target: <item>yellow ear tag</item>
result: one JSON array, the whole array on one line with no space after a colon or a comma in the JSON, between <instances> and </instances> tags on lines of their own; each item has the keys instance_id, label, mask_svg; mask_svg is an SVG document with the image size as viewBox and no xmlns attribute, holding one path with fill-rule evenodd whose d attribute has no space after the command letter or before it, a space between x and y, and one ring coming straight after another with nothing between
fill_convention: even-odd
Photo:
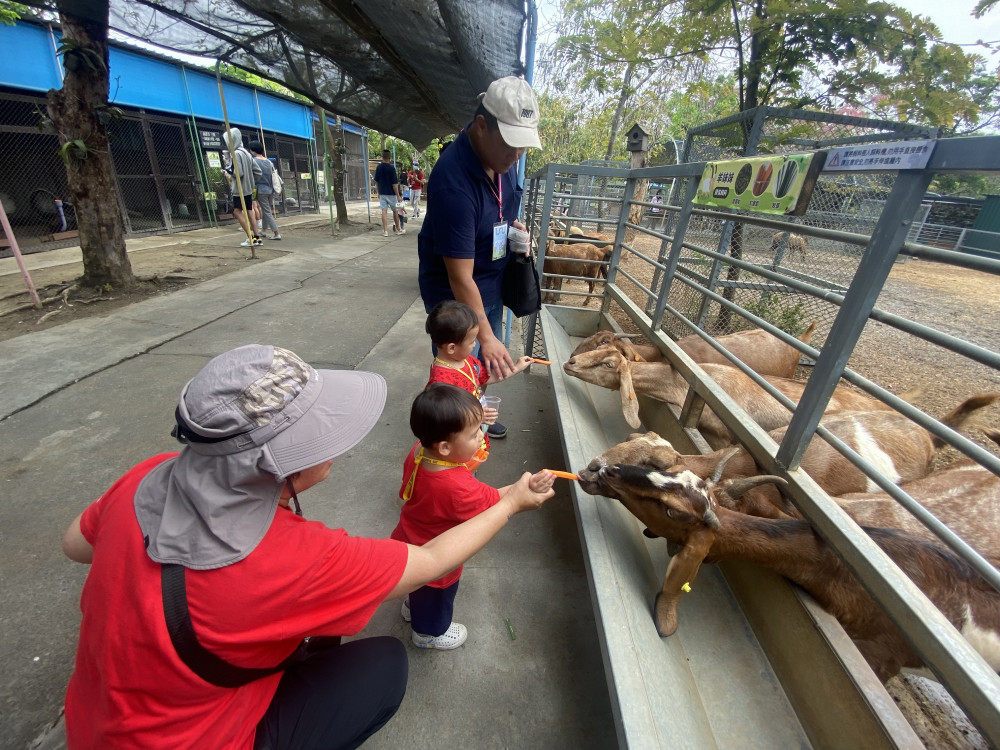
<instances>
[{"instance_id":1,"label":"yellow ear tag","mask_svg":"<svg viewBox=\"0 0 1000 750\"><path fill-rule=\"evenodd\" d=\"M687 593L691 592L691 588L689 582L686 582L682 585L681 590Z\"/></svg>"}]
</instances>

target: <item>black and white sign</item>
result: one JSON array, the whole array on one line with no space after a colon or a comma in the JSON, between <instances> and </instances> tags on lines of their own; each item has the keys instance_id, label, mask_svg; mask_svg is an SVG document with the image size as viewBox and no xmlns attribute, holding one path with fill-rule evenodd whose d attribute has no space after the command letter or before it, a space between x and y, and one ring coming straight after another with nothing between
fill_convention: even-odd
<instances>
[{"instance_id":1,"label":"black and white sign","mask_svg":"<svg viewBox=\"0 0 1000 750\"><path fill-rule=\"evenodd\" d=\"M864 171L915 169L925 168L937 142L931 139L921 140L903 141L835 148L829 149L823 169L824 172Z\"/></svg>"},{"instance_id":2,"label":"black and white sign","mask_svg":"<svg viewBox=\"0 0 1000 750\"><path fill-rule=\"evenodd\" d=\"M202 148L208 150L217 150L223 148L222 136L220 132L203 130L199 130L199 135Z\"/></svg>"}]
</instances>

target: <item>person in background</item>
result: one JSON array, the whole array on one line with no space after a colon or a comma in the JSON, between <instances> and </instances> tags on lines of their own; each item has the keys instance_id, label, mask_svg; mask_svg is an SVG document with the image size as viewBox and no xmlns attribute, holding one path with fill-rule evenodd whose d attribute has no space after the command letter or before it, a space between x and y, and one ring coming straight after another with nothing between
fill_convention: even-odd
<instances>
[{"instance_id":1,"label":"person in background","mask_svg":"<svg viewBox=\"0 0 1000 750\"><path fill-rule=\"evenodd\" d=\"M649 226L651 229L658 230L663 217L663 213L660 207L663 203L662 190L658 189L650 201L651 203L656 204L650 208L649 221Z\"/></svg>"},{"instance_id":2,"label":"person in background","mask_svg":"<svg viewBox=\"0 0 1000 750\"><path fill-rule=\"evenodd\" d=\"M253 141L249 144L251 152L261 168L261 175L256 178L257 202L260 208L262 229L265 233L269 229L272 233L270 240L282 240L273 213L273 190L272 181L274 166L271 161L265 157L262 143L258 141Z\"/></svg>"},{"instance_id":3,"label":"person in background","mask_svg":"<svg viewBox=\"0 0 1000 750\"><path fill-rule=\"evenodd\" d=\"M233 214L246 233L247 239L241 243L241 247L263 244L257 233L252 201L255 183L260 174L260 167L248 150L242 146L242 138L240 130L234 127L222 135L228 149L222 153L225 158L224 169L230 176L230 185L234 203ZM230 147L238 163L239 181L237 181L236 172L229 156Z\"/></svg>"},{"instance_id":4,"label":"person in background","mask_svg":"<svg viewBox=\"0 0 1000 750\"><path fill-rule=\"evenodd\" d=\"M477 398L467 391L446 383L433 383L416 397L411 407L410 426L418 441L405 459L400 497L404 502L399 521L390 537L411 544L423 544L501 501L510 492L518 489L518 483L496 489L477 480L472 472L485 458L479 459L482 434L479 428L484 418L483 409ZM467 626L453 621L454 603L462 571L459 567L415 590L403 601L401 613L404 620L411 622L411 641L420 648L448 650L460 647L468 638ZM545 495L551 491L555 475L544 469L529 478L527 486L530 492Z\"/></svg>"},{"instance_id":5,"label":"person in background","mask_svg":"<svg viewBox=\"0 0 1000 750\"><path fill-rule=\"evenodd\" d=\"M427 312L444 299L457 299L475 310L478 323L478 356L490 374L501 380L513 373L514 362L502 341L502 279L509 255L506 240L508 226L526 229L517 219L522 193L515 166L527 147L541 147L537 131L539 119L538 103L531 86L522 78L511 76L495 80L480 97L480 105L450 148L441 152L428 184L427 211L418 239L420 292ZM507 433L506 427L498 422L488 428L490 435L497 437Z\"/></svg>"},{"instance_id":6,"label":"person in background","mask_svg":"<svg viewBox=\"0 0 1000 750\"><path fill-rule=\"evenodd\" d=\"M419 206L425 180L424 174L420 169L417 161L413 161L412 168L407 174L407 180L410 190L410 200L414 218L418 218L420 214Z\"/></svg>"},{"instance_id":7,"label":"person in background","mask_svg":"<svg viewBox=\"0 0 1000 750\"><path fill-rule=\"evenodd\" d=\"M554 491L532 489L527 472L493 506L420 546L389 539L366 539L303 517L298 496L327 479L334 459L357 445L379 420L386 400L386 383L378 373L315 369L287 349L251 344L217 355L183 389L173 418L181 452L157 455L135 466L72 521L62 540L67 557L90 566L80 601L82 616L75 666L66 694L65 717L69 750L107 748L253 750L307 747L356 748L394 716L403 698L408 674L406 648L393 637L362 638L339 646L339 637L359 632L384 600L403 596L453 571L477 552L517 513L539 507Z\"/></svg>"},{"instance_id":8,"label":"person in background","mask_svg":"<svg viewBox=\"0 0 1000 750\"><path fill-rule=\"evenodd\" d=\"M404 234L406 230L401 227L396 210L397 203L402 201L402 195L396 170L391 161L391 152L387 150L382 150L382 161L376 168L374 177L378 188L379 200L382 216L383 236L388 238L388 213L391 212L393 217L393 233L398 234Z\"/></svg>"}]
</instances>

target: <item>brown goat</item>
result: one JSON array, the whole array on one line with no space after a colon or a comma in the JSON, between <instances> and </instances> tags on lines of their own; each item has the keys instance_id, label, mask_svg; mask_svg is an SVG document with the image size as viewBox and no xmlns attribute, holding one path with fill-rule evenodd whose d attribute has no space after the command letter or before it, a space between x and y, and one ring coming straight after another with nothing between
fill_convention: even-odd
<instances>
[{"instance_id":1,"label":"brown goat","mask_svg":"<svg viewBox=\"0 0 1000 750\"><path fill-rule=\"evenodd\" d=\"M761 329L752 329L718 337L716 341L738 359L759 374L790 378L794 376L800 357L800 351ZM574 350L571 357L609 345L616 346L627 358L637 361L636 357L648 362L663 361L663 355L656 346L635 344L628 340L632 334L616 334L611 331L598 331L581 342ZM731 364L726 358L697 335L691 335L678 340L677 345L697 363ZM805 344L809 344L816 327L814 321L797 339Z\"/></svg>"},{"instance_id":2,"label":"brown goat","mask_svg":"<svg viewBox=\"0 0 1000 750\"><path fill-rule=\"evenodd\" d=\"M666 362L631 362L614 346L572 356L562 368L568 374L599 386L620 391L623 413L628 423L635 428L640 426L636 392L679 406L683 405L690 387L685 379ZM700 366L744 411L766 431L788 425L792 413L758 386L753 380L735 367L706 363ZM889 410L881 401L839 385L829 400L826 412ZM717 415L705 407L698 422L698 428L711 446L716 449L733 443L733 435ZM763 376L768 383L797 404L806 383L783 378Z\"/></svg>"},{"instance_id":3,"label":"brown goat","mask_svg":"<svg viewBox=\"0 0 1000 750\"><path fill-rule=\"evenodd\" d=\"M806 255L807 239L801 235L793 233L788 233L788 238L787 249L791 252L798 252L804 259ZM783 232L778 232L773 235L769 252L774 253L779 246L783 237L787 233Z\"/></svg>"},{"instance_id":4,"label":"brown goat","mask_svg":"<svg viewBox=\"0 0 1000 750\"><path fill-rule=\"evenodd\" d=\"M580 471L580 486L588 493L617 499L646 526L646 536L663 537L682 548L669 563L661 592L656 596L655 623L660 636L672 635L678 626L676 608L683 591L689 591L702 563L736 558L771 569L802 586L829 612L837 618L881 680L886 681L904 668L920 669L924 661L834 551L805 521L764 519L729 510L718 503L715 487L690 472L661 472L634 466L605 466L597 472ZM892 559L987 660L995 671L1000 665L994 645L1000 637L1000 595L959 558L942 548L895 529L865 528L873 540ZM777 478L757 477L764 482Z\"/></svg>"},{"instance_id":5,"label":"brown goat","mask_svg":"<svg viewBox=\"0 0 1000 750\"><path fill-rule=\"evenodd\" d=\"M1000 478L970 459L964 459L919 479L902 484L901 488L995 567L1000 567ZM940 539L887 493L866 494L862 493L850 493L834 499L859 525L900 529L927 541L940 544Z\"/></svg>"},{"instance_id":6,"label":"brown goat","mask_svg":"<svg viewBox=\"0 0 1000 750\"><path fill-rule=\"evenodd\" d=\"M925 477L942 442L915 423L895 411L845 412L824 416L821 425L899 485ZM603 466L625 464L672 471L689 470L701 478L724 482L760 474L761 470L745 449L724 448L704 455L687 455L678 453L669 442L653 432L631 434L628 440L608 449L587 466L591 472L597 471ZM800 467L829 495L846 495L850 493L879 493L878 486L822 438L816 436L811 441L800 462ZM786 502L773 483L755 487L742 494L732 509L748 514L771 518L802 518L794 506ZM976 411L1000 400L1000 394L984 394L968 399L940 420L955 431L961 429ZM896 523L876 523L868 516L854 520L870 525L891 526L913 531L912 525L900 526ZM779 444L787 428L781 427L768 433Z\"/></svg>"},{"instance_id":7,"label":"brown goat","mask_svg":"<svg viewBox=\"0 0 1000 750\"><path fill-rule=\"evenodd\" d=\"M590 243L561 244L553 240L548 243L543 270L545 275L543 283L544 288L554 290L543 295L543 301L547 303L555 302L562 287L563 278L554 278L552 274L560 276L576 276L588 281L588 291L593 294L597 276L603 272L611 258L612 250L603 250ZM582 305L588 305L591 298L586 296Z\"/></svg>"}]
</instances>

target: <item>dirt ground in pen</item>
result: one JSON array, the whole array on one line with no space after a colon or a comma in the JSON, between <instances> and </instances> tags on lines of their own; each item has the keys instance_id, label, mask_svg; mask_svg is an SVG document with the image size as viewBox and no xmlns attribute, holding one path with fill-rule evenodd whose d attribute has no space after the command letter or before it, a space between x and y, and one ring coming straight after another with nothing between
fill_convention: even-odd
<instances>
[{"instance_id":1,"label":"dirt ground in pen","mask_svg":"<svg viewBox=\"0 0 1000 750\"><path fill-rule=\"evenodd\" d=\"M884 324L869 321L848 363L848 367L938 419L971 395L987 392L1000 393L1000 373ZM985 273L912 258L895 264L876 304L882 310L961 338L993 352L1000 351L1000 285L995 276ZM622 267L646 287L652 286L652 267L640 258L629 254ZM975 422L1000 430L1000 403L976 413ZM652 237L638 236L632 245L638 251L655 258L659 251L659 241ZM646 296L627 278L619 276L618 283L633 300L643 304ZM1000 456L997 445L983 436L981 430L965 429L966 436ZM621 309L613 304L612 315L625 331L639 332ZM954 449L946 448L938 457L937 465L945 465L960 456ZM832 319L820 322L814 343L824 341ZM573 281L564 283L564 290L587 291L586 283ZM563 296L559 304L582 305L585 297ZM807 379L812 368L800 366L796 379ZM590 300L589 307L597 306L597 300ZM599 283L594 292L602 291Z\"/></svg>"}]
</instances>

